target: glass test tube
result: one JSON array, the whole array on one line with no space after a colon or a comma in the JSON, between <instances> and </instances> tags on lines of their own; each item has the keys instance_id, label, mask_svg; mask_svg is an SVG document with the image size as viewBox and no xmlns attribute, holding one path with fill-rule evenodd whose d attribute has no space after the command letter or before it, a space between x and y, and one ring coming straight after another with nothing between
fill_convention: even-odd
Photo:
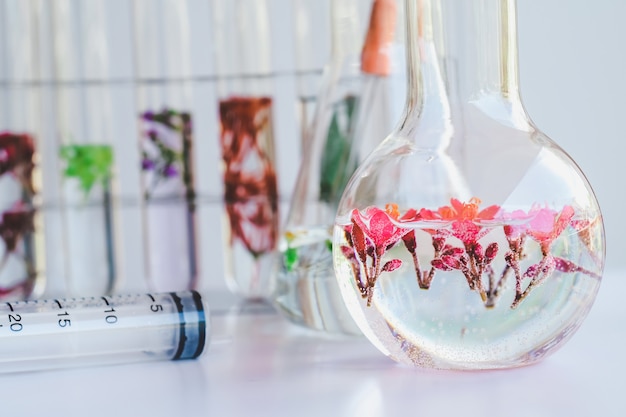
<instances>
[{"instance_id":1,"label":"glass test tube","mask_svg":"<svg viewBox=\"0 0 626 417\"><path fill-rule=\"evenodd\" d=\"M195 152L193 129L191 68L189 14L187 2L181 1L147 2L139 1L134 3L135 42L138 118L140 123L139 144L141 159L136 165L140 169L143 195L143 219L144 259L148 288L157 291L169 291L193 289L198 285L198 266L196 196L196 185L194 168Z\"/></svg>"},{"instance_id":2,"label":"glass test tube","mask_svg":"<svg viewBox=\"0 0 626 417\"><path fill-rule=\"evenodd\" d=\"M304 144L307 130L313 119L317 95L321 84L322 74L322 69L325 65L330 51L330 31L319 29L328 24L330 12L330 0L294 0L292 4L294 17L294 49L296 73L298 109L300 121L302 140L302 149L306 149Z\"/></svg>"},{"instance_id":3,"label":"glass test tube","mask_svg":"<svg viewBox=\"0 0 626 417\"><path fill-rule=\"evenodd\" d=\"M71 367L106 365L145 361L194 359L201 355L210 335L209 314L199 293L192 291L130 295L102 296L98 297L7 302L0 304L0 373L16 372Z\"/></svg>"},{"instance_id":4,"label":"glass test tube","mask_svg":"<svg viewBox=\"0 0 626 417\"><path fill-rule=\"evenodd\" d=\"M267 2L263 0L220 0L213 2L213 17L216 72L218 76L220 131L220 143L222 150L222 170L224 186L224 203L226 214L223 228L225 237L224 262L227 283L233 292L250 299L268 298L270 274L275 253L279 222L278 205L278 191L273 120L274 101L272 95L272 77L270 61L270 28Z\"/></svg>"},{"instance_id":5,"label":"glass test tube","mask_svg":"<svg viewBox=\"0 0 626 417\"><path fill-rule=\"evenodd\" d=\"M36 85L39 78L38 51L37 45L38 11L33 2L8 1L0 3L0 26L2 30L3 46L0 50L0 134L0 299L29 297L41 294L45 283L43 244L43 232L37 198L40 190L39 161L39 143L41 107L40 89Z\"/></svg>"},{"instance_id":6,"label":"glass test tube","mask_svg":"<svg viewBox=\"0 0 626 417\"><path fill-rule=\"evenodd\" d=\"M58 157L60 161L59 173L61 188L60 203L64 233L63 246L66 265L64 274L66 293L71 295L104 294L111 293L118 277L113 192L114 159L112 142L113 134L113 104L110 85L110 59L107 40L105 5L103 1L73 3L61 0L53 10L52 17L54 33L56 84L56 101Z\"/></svg>"}]
</instances>

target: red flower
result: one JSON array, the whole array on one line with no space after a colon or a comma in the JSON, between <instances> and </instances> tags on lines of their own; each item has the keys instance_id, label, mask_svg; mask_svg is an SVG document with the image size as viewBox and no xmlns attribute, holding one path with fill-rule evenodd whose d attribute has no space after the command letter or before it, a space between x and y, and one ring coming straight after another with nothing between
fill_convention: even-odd
<instances>
[{"instance_id":1,"label":"red flower","mask_svg":"<svg viewBox=\"0 0 626 417\"><path fill-rule=\"evenodd\" d=\"M425 209L421 209L418 215L421 219L427 220L444 221L452 222L452 235L458 238L466 245L473 243L481 238L482 228L478 223L482 221L493 220L500 209L496 204L479 211L480 199L474 197L467 203L462 202L452 197L450 206L443 206L434 211Z\"/></svg>"},{"instance_id":2,"label":"red flower","mask_svg":"<svg viewBox=\"0 0 626 417\"><path fill-rule=\"evenodd\" d=\"M369 207L365 209L363 215L358 209L354 209L351 214L351 224L344 227L346 238L350 246L341 246L342 252L351 265L356 283L363 298L367 298L367 306L371 305L375 283L382 272L391 272L401 267L403 262L399 259L392 259L382 264L382 258L386 250L390 249L401 239L412 231L412 229L397 227L392 220L397 219L399 213L395 204L388 204L385 211L375 207ZM362 280L361 267L366 279Z\"/></svg>"},{"instance_id":3,"label":"red flower","mask_svg":"<svg viewBox=\"0 0 626 417\"><path fill-rule=\"evenodd\" d=\"M450 206L442 206L435 212L428 210L422 210L421 212L422 216L430 216L433 220L464 221L469 221L492 220L500 209L500 207L496 205L490 206L480 211L478 210L481 200L475 197L466 203L452 197Z\"/></svg>"}]
</instances>

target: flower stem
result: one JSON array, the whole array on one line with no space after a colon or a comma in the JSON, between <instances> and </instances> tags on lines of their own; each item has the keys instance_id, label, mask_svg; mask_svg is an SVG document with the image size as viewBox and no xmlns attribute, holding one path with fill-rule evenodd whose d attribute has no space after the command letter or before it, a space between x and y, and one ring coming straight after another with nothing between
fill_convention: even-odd
<instances>
[{"instance_id":1,"label":"flower stem","mask_svg":"<svg viewBox=\"0 0 626 417\"><path fill-rule=\"evenodd\" d=\"M490 284L488 294L488 299L485 305L486 307L491 308L495 307L495 304L499 296L504 283L506 280L511 270L514 270L514 268L507 264L504 269L495 287L492 286L495 280L495 275L492 269L490 275Z\"/></svg>"},{"instance_id":2,"label":"flower stem","mask_svg":"<svg viewBox=\"0 0 626 417\"><path fill-rule=\"evenodd\" d=\"M553 257L549 253L545 255L537 266L536 272L534 272L530 282L524 291L520 292L522 287L516 287L516 296L511 306L512 309L517 308L520 304L536 286L538 286L546 280L555 270L555 262ZM528 271L524 275L524 277L529 276Z\"/></svg>"},{"instance_id":3,"label":"flower stem","mask_svg":"<svg viewBox=\"0 0 626 417\"><path fill-rule=\"evenodd\" d=\"M419 287L422 289L428 289L429 287L429 283L426 283L424 279L423 279L425 274L422 273L418 257L416 253L416 251L410 251L413 261L416 274Z\"/></svg>"}]
</instances>

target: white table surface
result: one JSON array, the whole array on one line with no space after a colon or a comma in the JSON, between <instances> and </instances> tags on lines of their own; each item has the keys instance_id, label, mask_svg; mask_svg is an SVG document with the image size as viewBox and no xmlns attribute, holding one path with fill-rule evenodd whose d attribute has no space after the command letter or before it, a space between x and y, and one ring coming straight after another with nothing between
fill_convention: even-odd
<instances>
[{"instance_id":1,"label":"white table surface","mask_svg":"<svg viewBox=\"0 0 626 417\"><path fill-rule=\"evenodd\" d=\"M162 362L0 375L0 416L131 416L142 417L177 416L356 416L363 417L408 415L415 416L525 416L532 417L555 416L626 416L626 271L611 271L606 274L596 303L580 330L563 348L537 365L510 370L474 372L430 371L401 367L382 355L363 338L330 338L295 326L287 322L266 306L232 305L217 294L206 294L212 304L212 338L208 351L196 361Z\"/></svg>"}]
</instances>

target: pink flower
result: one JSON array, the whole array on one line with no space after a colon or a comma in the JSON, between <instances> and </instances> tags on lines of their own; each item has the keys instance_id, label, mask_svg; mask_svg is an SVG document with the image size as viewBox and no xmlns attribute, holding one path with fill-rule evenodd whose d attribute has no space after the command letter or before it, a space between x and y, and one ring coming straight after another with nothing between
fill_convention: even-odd
<instances>
[{"instance_id":1,"label":"pink flower","mask_svg":"<svg viewBox=\"0 0 626 417\"><path fill-rule=\"evenodd\" d=\"M563 231L570 224L574 225L572 218L574 215L574 209L570 206L566 206L559 212L549 208L540 208L536 205L526 213L522 210L516 210L510 213L502 211L498 214L497 219L501 220L505 223L504 230L506 237L511 240L516 239L527 233L535 240L541 244L545 244L549 247L551 244Z\"/></svg>"},{"instance_id":2,"label":"pink flower","mask_svg":"<svg viewBox=\"0 0 626 417\"><path fill-rule=\"evenodd\" d=\"M392 259L383 264L381 263L383 254L413 229L397 227L393 222L398 216L397 205L390 204L384 210L374 207L369 207L365 209L363 214L355 208L351 214L351 224L344 227L346 238L350 246L342 246L341 250L351 265L356 283L363 298L367 298L367 306L371 305L375 283L382 272L392 272L402 266L402 261L398 259ZM361 265L365 276L365 282L361 278ZM371 260L368 266L368 256Z\"/></svg>"},{"instance_id":3,"label":"pink flower","mask_svg":"<svg viewBox=\"0 0 626 417\"><path fill-rule=\"evenodd\" d=\"M528 222L532 216L529 214L522 210L515 210L512 212L508 212L502 211L498 213L497 219L502 220L504 224L503 228L506 237L510 240L514 240L518 239L527 232L529 226Z\"/></svg>"},{"instance_id":4,"label":"pink flower","mask_svg":"<svg viewBox=\"0 0 626 417\"><path fill-rule=\"evenodd\" d=\"M366 244L365 237L369 238L376 251L376 255L379 257L405 235L411 229L397 227L392 221L390 216L387 212L376 207L368 207L363 215L356 208L352 212L352 222L353 226L352 231L353 240L355 248L360 255L366 253Z\"/></svg>"},{"instance_id":5,"label":"pink flower","mask_svg":"<svg viewBox=\"0 0 626 417\"><path fill-rule=\"evenodd\" d=\"M566 204L560 212L547 208L533 209L528 213L534 215L528 224L528 234L541 245L542 251L544 255L549 253L550 247L554 241L565 229L571 222L574 215L574 209L570 206Z\"/></svg>"}]
</instances>

